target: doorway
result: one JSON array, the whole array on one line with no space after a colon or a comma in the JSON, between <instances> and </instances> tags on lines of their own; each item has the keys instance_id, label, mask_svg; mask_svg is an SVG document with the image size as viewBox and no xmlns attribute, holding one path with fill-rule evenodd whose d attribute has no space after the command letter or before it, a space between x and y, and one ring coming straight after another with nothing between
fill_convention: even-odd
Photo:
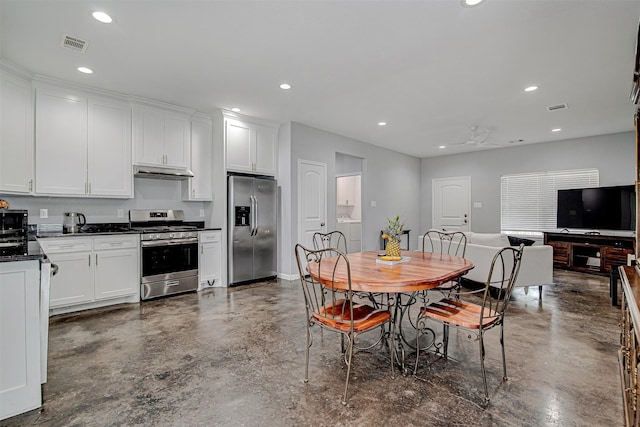
<instances>
[{"instance_id":1,"label":"doorway","mask_svg":"<svg viewBox=\"0 0 640 427\"><path fill-rule=\"evenodd\" d=\"M362 181L363 159L361 158L341 153L336 153L336 230L341 231L345 236L347 243L347 251L350 253L362 251Z\"/></svg>"}]
</instances>

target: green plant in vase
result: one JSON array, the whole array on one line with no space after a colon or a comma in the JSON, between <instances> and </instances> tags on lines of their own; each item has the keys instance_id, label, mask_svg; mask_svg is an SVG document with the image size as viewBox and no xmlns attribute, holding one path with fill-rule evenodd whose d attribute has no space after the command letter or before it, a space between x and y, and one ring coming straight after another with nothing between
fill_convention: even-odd
<instances>
[{"instance_id":1,"label":"green plant in vase","mask_svg":"<svg viewBox=\"0 0 640 427\"><path fill-rule=\"evenodd\" d=\"M385 251L387 256L394 257L398 257L398 261L401 257L400 238L403 231L404 226L404 222L402 222L399 215L394 218L387 218L387 226L382 237L387 240L386 249Z\"/></svg>"}]
</instances>

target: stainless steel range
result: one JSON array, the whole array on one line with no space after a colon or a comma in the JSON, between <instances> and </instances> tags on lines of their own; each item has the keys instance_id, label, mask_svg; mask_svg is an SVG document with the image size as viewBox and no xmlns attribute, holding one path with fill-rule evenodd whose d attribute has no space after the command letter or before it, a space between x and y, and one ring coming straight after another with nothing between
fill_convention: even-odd
<instances>
[{"instance_id":1,"label":"stainless steel range","mask_svg":"<svg viewBox=\"0 0 640 427\"><path fill-rule=\"evenodd\" d=\"M180 210L129 210L130 229L141 232L141 299L145 300L168 295L197 290L198 284L198 226L184 224L184 212Z\"/></svg>"}]
</instances>

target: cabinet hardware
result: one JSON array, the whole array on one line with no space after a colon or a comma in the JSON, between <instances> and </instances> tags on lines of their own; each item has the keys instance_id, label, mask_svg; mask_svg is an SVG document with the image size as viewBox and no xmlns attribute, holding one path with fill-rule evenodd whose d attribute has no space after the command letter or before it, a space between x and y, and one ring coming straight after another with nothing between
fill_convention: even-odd
<instances>
[{"instance_id":1,"label":"cabinet hardware","mask_svg":"<svg viewBox=\"0 0 640 427\"><path fill-rule=\"evenodd\" d=\"M33 180L29 180L29 191L32 191L33 189Z\"/></svg>"},{"instance_id":2,"label":"cabinet hardware","mask_svg":"<svg viewBox=\"0 0 640 427\"><path fill-rule=\"evenodd\" d=\"M192 189L192 197L195 197L195 189Z\"/></svg>"},{"instance_id":3,"label":"cabinet hardware","mask_svg":"<svg viewBox=\"0 0 640 427\"><path fill-rule=\"evenodd\" d=\"M95 257L95 266L98 266L98 254L96 254Z\"/></svg>"},{"instance_id":4,"label":"cabinet hardware","mask_svg":"<svg viewBox=\"0 0 640 427\"><path fill-rule=\"evenodd\" d=\"M91 266L91 257L89 253L88 258L88 265Z\"/></svg>"}]
</instances>

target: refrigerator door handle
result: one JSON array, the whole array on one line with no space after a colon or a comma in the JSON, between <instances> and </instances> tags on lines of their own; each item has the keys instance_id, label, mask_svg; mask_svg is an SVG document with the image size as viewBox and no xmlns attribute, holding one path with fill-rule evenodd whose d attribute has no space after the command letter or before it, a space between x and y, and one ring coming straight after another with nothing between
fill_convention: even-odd
<instances>
[{"instance_id":1,"label":"refrigerator door handle","mask_svg":"<svg viewBox=\"0 0 640 427\"><path fill-rule=\"evenodd\" d=\"M258 202L257 197L254 196L254 206L255 204L254 213L254 236L257 236L258 232Z\"/></svg>"},{"instance_id":2,"label":"refrigerator door handle","mask_svg":"<svg viewBox=\"0 0 640 427\"><path fill-rule=\"evenodd\" d=\"M256 200L254 196L250 196L251 208L250 206L251 211L250 222L251 220L251 225L250 236L254 236L256 232L256 219L257 217L255 213L257 208L256 204L257 206Z\"/></svg>"}]
</instances>

